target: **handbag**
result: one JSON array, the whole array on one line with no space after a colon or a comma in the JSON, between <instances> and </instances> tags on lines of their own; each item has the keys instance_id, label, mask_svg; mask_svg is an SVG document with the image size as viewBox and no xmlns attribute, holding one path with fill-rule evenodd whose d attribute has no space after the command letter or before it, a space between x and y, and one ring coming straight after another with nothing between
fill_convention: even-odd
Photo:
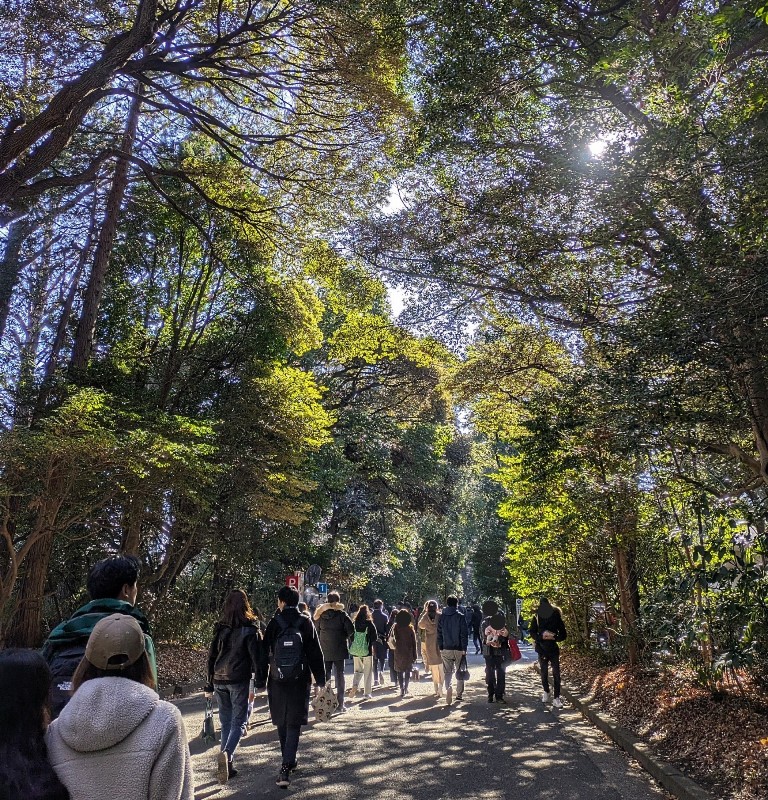
<instances>
[{"instance_id":1,"label":"handbag","mask_svg":"<svg viewBox=\"0 0 768 800\"><path fill-rule=\"evenodd\" d=\"M338 701L335 693L330 685L326 684L312 700L312 706L317 720L321 722L325 722L330 720L334 711L338 705Z\"/></svg>"},{"instance_id":2,"label":"handbag","mask_svg":"<svg viewBox=\"0 0 768 800\"><path fill-rule=\"evenodd\" d=\"M205 743L210 744L214 743L216 740L216 736L212 704L212 698L206 698L206 708L200 737Z\"/></svg>"},{"instance_id":3,"label":"handbag","mask_svg":"<svg viewBox=\"0 0 768 800\"><path fill-rule=\"evenodd\" d=\"M519 647L517 642L514 638L510 637L509 640L509 649L512 662L517 661L521 659L522 655Z\"/></svg>"},{"instance_id":4,"label":"handbag","mask_svg":"<svg viewBox=\"0 0 768 800\"><path fill-rule=\"evenodd\" d=\"M457 679L465 682L470 679L470 674L467 663L466 655L463 655L460 660L456 673Z\"/></svg>"},{"instance_id":5,"label":"handbag","mask_svg":"<svg viewBox=\"0 0 768 800\"><path fill-rule=\"evenodd\" d=\"M387 644L390 650L396 650L396 641L394 625L387 638Z\"/></svg>"}]
</instances>

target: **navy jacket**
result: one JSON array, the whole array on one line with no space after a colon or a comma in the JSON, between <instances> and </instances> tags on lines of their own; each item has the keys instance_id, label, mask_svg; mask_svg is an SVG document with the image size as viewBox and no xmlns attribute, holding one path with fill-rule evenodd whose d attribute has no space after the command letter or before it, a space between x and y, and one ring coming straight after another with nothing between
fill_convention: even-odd
<instances>
[{"instance_id":1,"label":"navy jacket","mask_svg":"<svg viewBox=\"0 0 768 800\"><path fill-rule=\"evenodd\" d=\"M468 644L468 630L465 616L454 607L447 606L442 609L437 628L437 642L439 650L453 650L466 651Z\"/></svg>"}]
</instances>

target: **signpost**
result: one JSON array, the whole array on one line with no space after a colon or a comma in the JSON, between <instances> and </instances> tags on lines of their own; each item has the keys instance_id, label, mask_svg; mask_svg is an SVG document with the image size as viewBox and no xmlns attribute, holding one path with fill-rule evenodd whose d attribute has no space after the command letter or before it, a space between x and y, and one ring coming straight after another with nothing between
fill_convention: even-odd
<instances>
[{"instance_id":1,"label":"signpost","mask_svg":"<svg viewBox=\"0 0 768 800\"><path fill-rule=\"evenodd\" d=\"M517 598L516 601L516 618L515 623L520 618L522 611L523 602L521 598Z\"/></svg>"},{"instance_id":2,"label":"signpost","mask_svg":"<svg viewBox=\"0 0 768 800\"><path fill-rule=\"evenodd\" d=\"M286 586L288 586L299 591L300 585L300 576L293 574L286 576L285 581Z\"/></svg>"},{"instance_id":3,"label":"signpost","mask_svg":"<svg viewBox=\"0 0 768 800\"><path fill-rule=\"evenodd\" d=\"M327 595L328 591L328 584L323 582L317 584L317 588L318 592L322 595Z\"/></svg>"}]
</instances>

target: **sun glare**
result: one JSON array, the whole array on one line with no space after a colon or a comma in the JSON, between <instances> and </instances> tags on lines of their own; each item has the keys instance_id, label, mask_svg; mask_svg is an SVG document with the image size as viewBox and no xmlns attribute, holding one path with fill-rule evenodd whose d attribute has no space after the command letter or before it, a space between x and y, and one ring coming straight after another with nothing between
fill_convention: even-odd
<instances>
[{"instance_id":1,"label":"sun glare","mask_svg":"<svg viewBox=\"0 0 768 800\"><path fill-rule=\"evenodd\" d=\"M605 150L607 146L607 142L602 139L591 141L588 146L591 154L594 157L598 157L602 155Z\"/></svg>"}]
</instances>

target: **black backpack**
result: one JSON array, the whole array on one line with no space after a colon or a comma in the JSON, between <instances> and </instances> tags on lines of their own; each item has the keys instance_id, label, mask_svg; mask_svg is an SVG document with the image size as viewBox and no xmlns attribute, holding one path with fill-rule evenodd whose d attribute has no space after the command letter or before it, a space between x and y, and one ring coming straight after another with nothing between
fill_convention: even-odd
<instances>
[{"instance_id":1,"label":"black backpack","mask_svg":"<svg viewBox=\"0 0 768 800\"><path fill-rule=\"evenodd\" d=\"M302 634L298 627L301 623L301 616L293 626L286 621L279 614L274 617L280 629L273 646L270 664L270 676L275 682L286 683L297 681L304 677L304 668L305 658Z\"/></svg>"}]
</instances>

